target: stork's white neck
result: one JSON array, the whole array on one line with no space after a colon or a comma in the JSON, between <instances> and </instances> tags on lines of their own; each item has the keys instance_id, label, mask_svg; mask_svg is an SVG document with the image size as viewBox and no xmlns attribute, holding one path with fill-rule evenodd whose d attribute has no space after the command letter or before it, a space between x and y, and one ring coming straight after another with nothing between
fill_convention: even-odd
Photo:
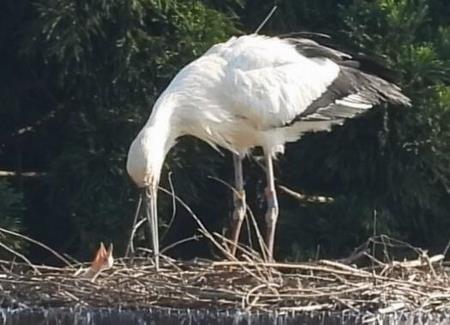
<instances>
[{"instance_id":1,"label":"stork's white neck","mask_svg":"<svg viewBox=\"0 0 450 325\"><path fill-rule=\"evenodd\" d=\"M174 99L168 96L163 94L156 102L150 117L131 145L128 155L127 166L127 170L130 176L139 187L150 186L154 186L158 184L163 163L166 155L170 149L175 143L177 137L180 135L176 126L176 122L173 118L173 113L176 103Z\"/></svg>"}]
</instances>

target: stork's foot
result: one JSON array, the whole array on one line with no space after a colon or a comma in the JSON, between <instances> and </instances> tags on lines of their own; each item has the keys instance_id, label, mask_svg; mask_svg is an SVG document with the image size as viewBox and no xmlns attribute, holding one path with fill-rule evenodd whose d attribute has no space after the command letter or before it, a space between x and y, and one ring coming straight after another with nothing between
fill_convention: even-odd
<instances>
[{"instance_id":1,"label":"stork's foot","mask_svg":"<svg viewBox=\"0 0 450 325\"><path fill-rule=\"evenodd\" d=\"M235 255L243 221L245 217L246 212L246 208L245 191L239 191L234 194L234 211L232 216L231 227L231 236L232 244L231 251L232 255Z\"/></svg>"},{"instance_id":2,"label":"stork's foot","mask_svg":"<svg viewBox=\"0 0 450 325\"><path fill-rule=\"evenodd\" d=\"M267 209L265 217L266 225L266 235L265 240L268 252L268 261L273 261L273 252L275 235L277 219L278 219L279 210L276 192L270 188L266 188L265 193L266 195Z\"/></svg>"}]
</instances>

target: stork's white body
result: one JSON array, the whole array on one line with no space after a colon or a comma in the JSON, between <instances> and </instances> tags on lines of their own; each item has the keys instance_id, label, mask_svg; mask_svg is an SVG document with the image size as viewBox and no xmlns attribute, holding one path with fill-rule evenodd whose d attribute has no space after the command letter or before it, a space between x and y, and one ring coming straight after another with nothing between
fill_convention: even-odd
<instances>
[{"instance_id":1,"label":"stork's white body","mask_svg":"<svg viewBox=\"0 0 450 325\"><path fill-rule=\"evenodd\" d=\"M156 102L148 121L131 145L127 166L130 175L139 187L154 186L158 183L162 164L165 156L179 136L190 135L200 138L215 147L219 146L227 149L241 157L254 147L261 146L269 157L283 150L285 142L296 141L304 132L327 130L334 124L341 124L344 119L355 116L383 100L407 105L408 99L401 94L399 88L379 78L359 71L344 64L350 60L350 55L320 45L307 39L291 40L253 35L232 38L226 42L215 45L202 56L185 67L178 73Z\"/></svg>"},{"instance_id":2,"label":"stork's white body","mask_svg":"<svg viewBox=\"0 0 450 325\"><path fill-rule=\"evenodd\" d=\"M214 145L218 145L233 151L242 153L255 146L261 146L268 150L279 148L287 141L295 141L301 133L297 132L294 137L287 127L282 129L277 128L289 122L306 109L307 105L322 94L337 76L339 69L337 65L328 59L311 60L299 55L293 46L279 39L250 36L231 39L225 43L216 45L204 55L187 66L176 76L163 95L173 97L175 101L183 102L182 106L177 107L175 115L180 117L177 126L181 133L193 135Z\"/></svg>"}]
</instances>

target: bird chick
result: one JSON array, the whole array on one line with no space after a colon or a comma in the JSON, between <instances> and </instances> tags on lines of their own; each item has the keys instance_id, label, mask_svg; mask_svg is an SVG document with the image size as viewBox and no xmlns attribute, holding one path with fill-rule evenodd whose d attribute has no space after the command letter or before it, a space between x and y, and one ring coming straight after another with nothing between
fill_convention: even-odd
<instances>
[{"instance_id":1,"label":"bird chick","mask_svg":"<svg viewBox=\"0 0 450 325\"><path fill-rule=\"evenodd\" d=\"M100 272L113 266L114 261L112 253L113 251L113 247L112 242L109 246L107 251L102 241L99 248L96 253L94 258L89 268L88 268L83 272L81 273L81 277L93 280L97 277Z\"/></svg>"}]
</instances>

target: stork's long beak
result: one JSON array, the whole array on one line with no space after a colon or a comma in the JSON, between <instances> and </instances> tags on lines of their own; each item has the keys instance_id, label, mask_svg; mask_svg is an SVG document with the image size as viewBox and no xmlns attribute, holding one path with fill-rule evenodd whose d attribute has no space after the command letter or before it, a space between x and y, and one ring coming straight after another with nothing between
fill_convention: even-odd
<instances>
[{"instance_id":1,"label":"stork's long beak","mask_svg":"<svg viewBox=\"0 0 450 325\"><path fill-rule=\"evenodd\" d=\"M156 270L159 270L159 238L158 227L157 204L157 186L150 186L145 188L143 192L144 196L144 201L146 205L145 209L148 223L150 232L152 237L152 245L154 254Z\"/></svg>"}]
</instances>

